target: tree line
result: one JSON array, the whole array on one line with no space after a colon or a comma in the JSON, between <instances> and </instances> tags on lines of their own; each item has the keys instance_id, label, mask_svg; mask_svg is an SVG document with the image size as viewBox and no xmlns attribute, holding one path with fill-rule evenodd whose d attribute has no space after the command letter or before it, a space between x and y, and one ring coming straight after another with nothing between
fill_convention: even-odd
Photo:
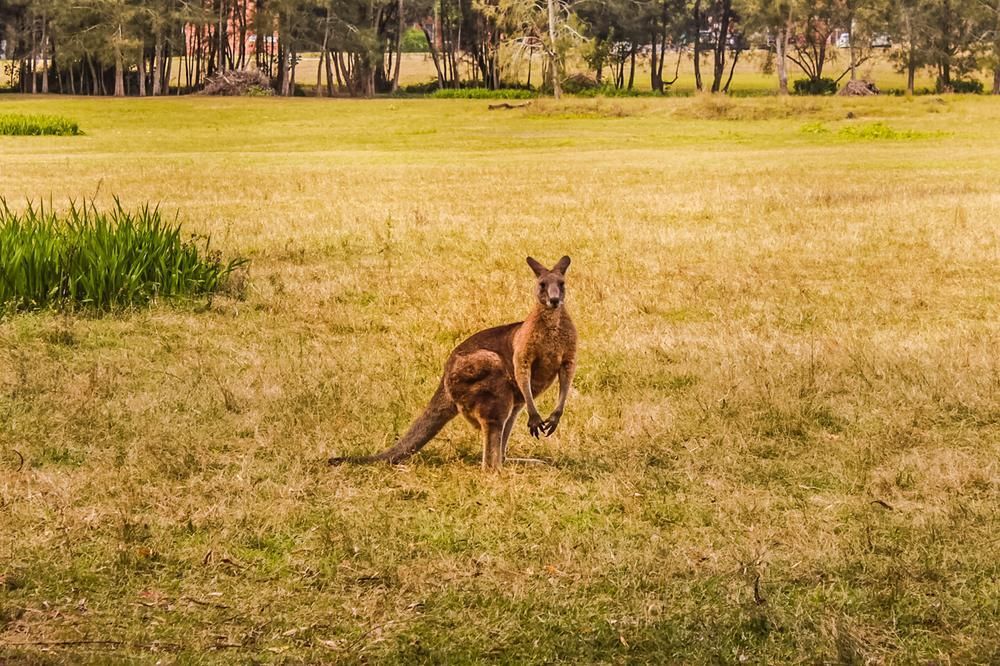
<instances>
[{"instance_id":1,"label":"tree line","mask_svg":"<svg viewBox=\"0 0 1000 666\"><path fill-rule=\"evenodd\" d=\"M1000 0L83 0L1 0L0 5L0 51L5 59L4 83L23 92L99 95L168 95L199 90L215 72L254 67L268 76L278 94L295 94L297 66L303 53L319 53L320 63L314 83L317 94L371 95L398 90L404 41L416 30L423 33L436 76L433 88L537 86L558 94L575 77L566 77L567 63L583 63L590 83L622 89L634 88L640 71L653 91L663 92L676 80L682 58L693 57L697 89L718 92L729 91L737 62L751 49L766 49L765 67L776 72L779 92L788 94L790 72L801 72L803 91L821 92L849 76L852 80L878 47L887 49L899 70L907 74L907 91L913 92L916 73L927 68L935 74L937 90L961 90L978 85L969 76L986 70L992 74L992 92L1000 95ZM527 62L528 83L519 79ZM541 62L533 85L532 65Z\"/></svg>"}]
</instances>

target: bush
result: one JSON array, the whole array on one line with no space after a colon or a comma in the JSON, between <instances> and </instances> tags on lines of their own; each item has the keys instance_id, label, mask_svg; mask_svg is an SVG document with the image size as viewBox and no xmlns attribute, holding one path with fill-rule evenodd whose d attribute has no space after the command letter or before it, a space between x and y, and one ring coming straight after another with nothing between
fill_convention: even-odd
<instances>
[{"instance_id":1,"label":"bush","mask_svg":"<svg viewBox=\"0 0 1000 666\"><path fill-rule=\"evenodd\" d=\"M837 91L837 84L834 80L829 78L813 79L806 78L795 80L793 84L793 90L796 95L834 95Z\"/></svg>"},{"instance_id":2,"label":"bush","mask_svg":"<svg viewBox=\"0 0 1000 666\"><path fill-rule=\"evenodd\" d=\"M400 92L406 94L429 95L435 93L439 88L437 78L424 83L404 85L400 87Z\"/></svg>"},{"instance_id":3,"label":"bush","mask_svg":"<svg viewBox=\"0 0 1000 666\"><path fill-rule=\"evenodd\" d=\"M461 88L459 89L440 89L435 91L431 96L435 98L446 99L528 99L536 96L533 91L522 89L501 89L495 90L483 88Z\"/></svg>"},{"instance_id":4,"label":"bush","mask_svg":"<svg viewBox=\"0 0 1000 666\"><path fill-rule=\"evenodd\" d=\"M956 79L951 82L950 88L953 93L968 94L982 94L984 91L984 86L981 81L973 79L968 80Z\"/></svg>"},{"instance_id":5,"label":"bush","mask_svg":"<svg viewBox=\"0 0 1000 666\"><path fill-rule=\"evenodd\" d=\"M0 114L0 135L6 135L19 136L30 135L34 136L45 135L72 136L81 134L78 123L61 116L41 115Z\"/></svg>"},{"instance_id":6,"label":"bush","mask_svg":"<svg viewBox=\"0 0 1000 666\"><path fill-rule=\"evenodd\" d=\"M180 225L164 221L158 209L145 206L134 212L124 210L118 200L110 211L100 211L92 203L78 208L74 203L65 216L29 205L23 213L15 212L0 198L0 310L29 310L56 305L61 307L78 305L103 310L147 304L156 297L211 294L221 288L234 269L244 264L244 260L223 261L219 252L209 250L209 238L182 240Z\"/></svg>"}]
</instances>

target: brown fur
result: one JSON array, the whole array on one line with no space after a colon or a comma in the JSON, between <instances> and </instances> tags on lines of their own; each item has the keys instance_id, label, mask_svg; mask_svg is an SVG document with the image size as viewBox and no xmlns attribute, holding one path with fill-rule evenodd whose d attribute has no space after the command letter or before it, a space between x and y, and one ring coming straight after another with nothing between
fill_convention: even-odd
<instances>
[{"instance_id":1,"label":"brown fur","mask_svg":"<svg viewBox=\"0 0 1000 666\"><path fill-rule=\"evenodd\" d=\"M396 463L415 453L434 437L444 425L460 413L483 433L483 468L498 469L504 462L508 442L515 420L523 408L527 407L529 432L537 438L540 434L551 435L558 426L575 370L577 332L565 307L565 273L571 260L565 256L550 271L529 256L527 261L536 275L536 305L524 321L483 330L470 337L455 348L447 360L441 382L427 407L395 445L375 455L363 457L331 458L329 464L387 462ZM548 419L542 420L533 400L557 380L561 383L557 406Z\"/></svg>"}]
</instances>

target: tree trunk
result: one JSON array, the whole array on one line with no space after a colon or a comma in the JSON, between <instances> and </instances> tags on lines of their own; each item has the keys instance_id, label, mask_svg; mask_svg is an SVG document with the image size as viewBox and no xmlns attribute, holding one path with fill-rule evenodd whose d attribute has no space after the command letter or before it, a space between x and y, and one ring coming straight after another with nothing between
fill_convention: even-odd
<instances>
[{"instance_id":1,"label":"tree trunk","mask_svg":"<svg viewBox=\"0 0 1000 666\"><path fill-rule=\"evenodd\" d=\"M138 65L138 93L140 97L146 97L146 62L145 57L146 55L144 45L140 50Z\"/></svg>"},{"instance_id":2,"label":"tree trunk","mask_svg":"<svg viewBox=\"0 0 1000 666\"><path fill-rule=\"evenodd\" d=\"M715 93L720 91L722 84L722 78L725 73L725 69L726 43L729 35L729 29L732 16L731 5L731 0L722 0L722 14L719 24L719 33L717 37L713 55L713 80L711 92Z\"/></svg>"},{"instance_id":3,"label":"tree trunk","mask_svg":"<svg viewBox=\"0 0 1000 666\"><path fill-rule=\"evenodd\" d=\"M225 0L220 0L218 31L218 71L222 72L226 70L226 55L228 43L225 16L225 10L226 4Z\"/></svg>"},{"instance_id":4,"label":"tree trunk","mask_svg":"<svg viewBox=\"0 0 1000 666\"><path fill-rule=\"evenodd\" d=\"M736 65L738 61L739 56L741 52L740 50L735 50L733 54L733 58L731 63L730 70L727 80L722 89L722 93L728 94L731 82L733 78Z\"/></svg>"},{"instance_id":5,"label":"tree trunk","mask_svg":"<svg viewBox=\"0 0 1000 666\"><path fill-rule=\"evenodd\" d=\"M324 36L319 60L317 64L317 74L315 94L318 98L323 95L322 78L326 56L328 52L329 26L329 15L327 15L327 19L324 23ZM327 73L329 76L329 71L327 68Z\"/></svg>"},{"instance_id":6,"label":"tree trunk","mask_svg":"<svg viewBox=\"0 0 1000 666\"><path fill-rule=\"evenodd\" d=\"M41 93L46 94L49 92L48 49L47 17L43 13L42 18L41 49L42 59L42 88Z\"/></svg>"},{"instance_id":7,"label":"tree trunk","mask_svg":"<svg viewBox=\"0 0 1000 666\"><path fill-rule=\"evenodd\" d=\"M172 74L172 60L170 47L170 43L168 42L161 46L160 58L162 74L161 87L161 94L165 95L169 95L170 89L170 85ZM180 88L180 71L178 77L178 91Z\"/></svg>"},{"instance_id":8,"label":"tree trunk","mask_svg":"<svg viewBox=\"0 0 1000 666\"><path fill-rule=\"evenodd\" d=\"M630 60L630 70L627 89L632 91L634 84L634 77L636 69L637 49L636 45L633 45L631 49Z\"/></svg>"},{"instance_id":9,"label":"tree trunk","mask_svg":"<svg viewBox=\"0 0 1000 666\"><path fill-rule=\"evenodd\" d=\"M694 68L696 87L697 91L703 91L703 86L700 64L701 47L700 42L701 18L701 0L695 0L694 7Z\"/></svg>"},{"instance_id":10,"label":"tree trunk","mask_svg":"<svg viewBox=\"0 0 1000 666\"><path fill-rule=\"evenodd\" d=\"M856 81L856 64L855 49L853 40L854 36L854 20L852 15L848 23L848 36L849 46L850 68L850 81Z\"/></svg>"},{"instance_id":11,"label":"tree trunk","mask_svg":"<svg viewBox=\"0 0 1000 666\"><path fill-rule=\"evenodd\" d=\"M431 35L423 25L421 27L428 43L431 56L436 72L438 80L438 88L445 88L445 78L442 72L438 49L435 43L437 39L432 39ZM530 60L529 62L529 71L530 69Z\"/></svg>"},{"instance_id":12,"label":"tree trunk","mask_svg":"<svg viewBox=\"0 0 1000 666\"><path fill-rule=\"evenodd\" d=\"M325 50L324 53L323 62L325 66L326 76L327 95L331 97L334 95L334 89L332 65L331 60L332 60L330 50Z\"/></svg>"},{"instance_id":13,"label":"tree trunk","mask_svg":"<svg viewBox=\"0 0 1000 666\"><path fill-rule=\"evenodd\" d=\"M37 93L37 78L35 69L37 58L37 49L34 18L32 18L31 25L31 46L30 61L28 70L30 73L31 80L30 91L33 95Z\"/></svg>"},{"instance_id":14,"label":"tree trunk","mask_svg":"<svg viewBox=\"0 0 1000 666\"><path fill-rule=\"evenodd\" d=\"M993 77L993 82L992 95L1000 95L1000 66L994 68Z\"/></svg>"},{"instance_id":15,"label":"tree trunk","mask_svg":"<svg viewBox=\"0 0 1000 666\"><path fill-rule=\"evenodd\" d=\"M123 97L125 94L124 79L124 70L123 55L121 49L121 44L122 26L119 26L119 31L118 40L115 45L115 82L114 97Z\"/></svg>"},{"instance_id":16,"label":"tree trunk","mask_svg":"<svg viewBox=\"0 0 1000 666\"><path fill-rule=\"evenodd\" d=\"M91 73L92 83L90 91L92 95L97 95L99 90L98 85L98 76L95 69L92 58L90 56L89 51L86 55L87 63Z\"/></svg>"},{"instance_id":17,"label":"tree trunk","mask_svg":"<svg viewBox=\"0 0 1000 666\"><path fill-rule=\"evenodd\" d=\"M559 59L556 47L556 18L554 0L547 0L548 10L548 25L550 41L549 49L551 61L550 69L552 80L554 97L559 100L562 96L561 81L561 77L559 69Z\"/></svg>"},{"instance_id":18,"label":"tree trunk","mask_svg":"<svg viewBox=\"0 0 1000 666\"><path fill-rule=\"evenodd\" d=\"M282 96L287 96L288 84L288 68L287 63L288 57L286 48L279 34L278 55L277 62L279 86L279 94Z\"/></svg>"},{"instance_id":19,"label":"tree trunk","mask_svg":"<svg viewBox=\"0 0 1000 666\"><path fill-rule=\"evenodd\" d=\"M788 28L786 26L779 30L775 44L777 59L777 70L779 82L779 95L789 95L788 84L787 53L788 39Z\"/></svg>"},{"instance_id":20,"label":"tree trunk","mask_svg":"<svg viewBox=\"0 0 1000 666\"><path fill-rule=\"evenodd\" d=\"M396 42L396 59L391 90L393 92L397 92L399 88L400 68L400 64L402 53L401 49L404 29L404 0L398 0L397 8L398 16L398 32Z\"/></svg>"},{"instance_id":21,"label":"tree trunk","mask_svg":"<svg viewBox=\"0 0 1000 666\"><path fill-rule=\"evenodd\" d=\"M162 89L162 80L161 76L162 62L162 37L158 31L155 39L153 53L151 62L152 84L152 95L155 97L161 95Z\"/></svg>"}]
</instances>

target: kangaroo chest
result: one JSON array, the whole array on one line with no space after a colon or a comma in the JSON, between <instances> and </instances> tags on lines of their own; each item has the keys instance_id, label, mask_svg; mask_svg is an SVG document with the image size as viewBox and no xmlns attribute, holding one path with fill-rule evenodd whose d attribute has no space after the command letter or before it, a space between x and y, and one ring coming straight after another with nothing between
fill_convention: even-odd
<instances>
[{"instance_id":1,"label":"kangaroo chest","mask_svg":"<svg viewBox=\"0 0 1000 666\"><path fill-rule=\"evenodd\" d=\"M517 341L522 363L530 365L532 392L538 394L548 388L557 378L571 346L575 342L571 323L562 322L555 326L537 322L527 322Z\"/></svg>"}]
</instances>

